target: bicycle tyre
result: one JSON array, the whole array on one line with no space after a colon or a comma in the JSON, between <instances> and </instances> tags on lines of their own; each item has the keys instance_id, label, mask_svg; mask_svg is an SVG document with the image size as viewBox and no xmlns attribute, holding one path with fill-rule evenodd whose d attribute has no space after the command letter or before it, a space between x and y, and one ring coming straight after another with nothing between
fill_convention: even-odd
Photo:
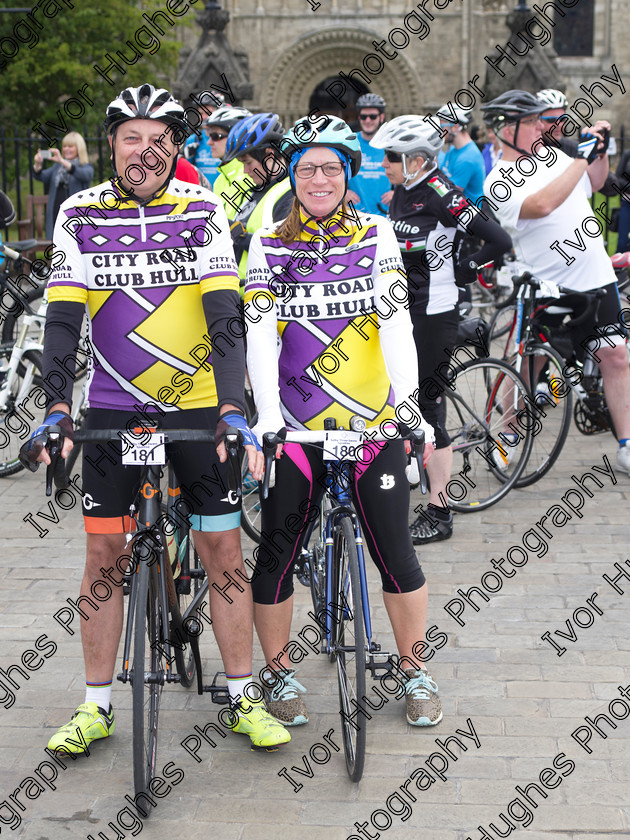
<instances>
[{"instance_id":1,"label":"bicycle tyre","mask_svg":"<svg viewBox=\"0 0 630 840\"><path fill-rule=\"evenodd\" d=\"M519 412L528 406L529 390L523 378L507 362L489 357L469 360L458 368L456 378L450 387L446 389L446 429L453 445L453 463L452 478L447 485L448 505L455 511L467 513L483 510L498 502L510 491L525 468L532 447L532 435L527 425L518 422ZM505 433L517 432L517 441L508 443Z\"/></svg>"},{"instance_id":2,"label":"bicycle tyre","mask_svg":"<svg viewBox=\"0 0 630 840\"><path fill-rule=\"evenodd\" d=\"M528 487L544 476L554 465L561 452L569 432L572 414L572 394L568 380L563 373L564 361L558 352L547 344L537 343L525 348L523 355L523 366L521 373L525 372L524 378L529 387L532 398L536 404L540 404L539 416L532 418L536 421L532 437L532 449L526 466L516 482L516 487ZM539 392L540 382L536 366L544 373L547 395L541 398ZM536 364L536 359L545 358L542 368ZM550 399L556 404L551 405Z\"/></svg>"},{"instance_id":3,"label":"bicycle tyre","mask_svg":"<svg viewBox=\"0 0 630 840\"><path fill-rule=\"evenodd\" d=\"M242 491L241 526L249 538L258 544L261 536L261 511L258 482L252 476L249 470L247 453L244 452L241 464L241 485ZM251 392L246 388L245 393L246 418L250 428L257 422L257 413Z\"/></svg>"},{"instance_id":4,"label":"bicycle tyre","mask_svg":"<svg viewBox=\"0 0 630 840\"><path fill-rule=\"evenodd\" d=\"M23 417L27 417L32 425L33 422L29 416L34 414L32 400L27 404L28 396L22 401L26 408L20 413L17 400L25 386L30 393L31 385L36 385L41 382L42 364L42 356L40 352L35 350L24 351L21 362L18 366L16 379L7 409L0 412L0 478L8 477L19 472L24 468L19 459L19 450L27 437L19 437L20 433L13 430L9 427L5 427L7 418L14 411L21 421L25 422ZM37 420L34 426L36 428Z\"/></svg>"},{"instance_id":5,"label":"bicycle tyre","mask_svg":"<svg viewBox=\"0 0 630 840\"><path fill-rule=\"evenodd\" d=\"M182 685L188 689L195 679L196 666L192 648L188 639L187 631L196 632L197 637L204 630L201 622L186 614L193 600L204 584L203 569L199 556L192 541L190 531L187 527L183 529L178 529L172 534L164 534L164 542L174 578L175 604L171 604L171 637L174 647L176 669ZM179 570L184 567L187 558L191 578L187 581L181 577ZM166 506L162 504L162 512L166 515ZM188 641L187 647L182 645Z\"/></svg>"},{"instance_id":6,"label":"bicycle tyre","mask_svg":"<svg viewBox=\"0 0 630 840\"><path fill-rule=\"evenodd\" d=\"M496 310L491 319L489 327L488 343L490 347L492 342L511 332L515 322L516 314L516 304L512 304ZM507 356L507 340L506 345L502 350L501 355L497 357L505 359Z\"/></svg>"},{"instance_id":7,"label":"bicycle tyre","mask_svg":"<svg viewBox=\"0 0 630 840\"><path fill-rule=\"evenodd\" d=\"M23 306L21 313L17 315L13 314L6 314L2 326L2 343L15 342L17 337L18 329L18 322L24 310L24 305L30 306L44 295L45 284L41 284L34 288L30 288L27 290L21 289L20 294L21 302Z\"/></svg>"},{"instance_id":8,"label":"bicycle tyre","mask_svg":"<svg viewBox=\"0 0 630 840\"><path fill-rule=\"evenodd\" d=\"M82 450L82 442L76 442L65 460L65 468L68 479L72 479L72 472L75 464ZM74 429L75 433L84 427L86 410L85 401L85 395L82 391L81 398L81 406L77 415L74 421Z\"/></svg>"},{"instance_id":9,"label":"bicycle tyre","mask_svg":"<svg viewBox=\"0 0 630 840\"><path fill-rule=\"evenodd\" d=\"M261 536L261 509L258 483L252 476L248 467L248 455L244 451L241 464L241 482L242 494L241 501L242 505L241 510L241 526L249 538L258 544Z\"/></svg>"},{"instance_id":10,"label":"bicycle tyre","mask_svg":"<svg viewBox=\"0 0 630 840\"><path fill-rule=\"evenodd\" d=\"M335 615L334 648L337 668L342 735L347 772L352 781L357 782L362 778L365 760L367 716L357 721L357 708L352 701L359 705L366 693L366 673L363 605L354 530L349 516L343 516L334 533L333 571L337 596L343 595L344 603L330 606Z\"/></svg>"},{"instance_id":11,"label":"bicycle tyre","mask_svg":"<svg viewBox=\"0 0 630 840\"><path fill-rule=\"evenodd\" d=\"M150 782L155 775L157 755L159 709L165 673L164 654L160 652L160 643L163 638L160 625L159 581L156 562L149 563L139 560L134 626L132 682L133 764L134 786L136 794L148 791ZM151 806L144 797L141 806L147 813L138 812L143 818L149 815ZM152 681L146 682L145 673L152 674Z\"/></svg>"}]
</instances>

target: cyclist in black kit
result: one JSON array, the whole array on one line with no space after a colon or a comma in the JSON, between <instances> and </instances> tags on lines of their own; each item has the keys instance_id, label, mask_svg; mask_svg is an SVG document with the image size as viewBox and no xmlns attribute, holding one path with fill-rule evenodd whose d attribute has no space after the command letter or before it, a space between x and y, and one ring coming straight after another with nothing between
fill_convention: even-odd
<instances>
[{"instance_id":1,"label":"cyclist in black kit","mask_svg":"<svg viewBox=\"0 0 630 840\"><path fill-rule=\"evenodd\" d=\"M436 394L434 370L449 359L457 340L459 287L476 281L477 272L475 267L496 260L511 248L511 239L498 224L477 209L437 166L436 156L444 144L439 132L417 115L404 115L385 123L370 143L385 150L384 168L395 189L389 209L389 217L396 233L407 275L412 319L419 366L419 402L423 415L435 430L436 450L427 465L431 486L428 516L422 512L410 526L414 544L420 544L447 539L452 535L452 518L446 498L446 484L450 480L452 465L452 449L444 425L444 408L441 393ZM464 258L460 254L466 235L479 237L486 244Z\"/></svg>"}]
</instances>

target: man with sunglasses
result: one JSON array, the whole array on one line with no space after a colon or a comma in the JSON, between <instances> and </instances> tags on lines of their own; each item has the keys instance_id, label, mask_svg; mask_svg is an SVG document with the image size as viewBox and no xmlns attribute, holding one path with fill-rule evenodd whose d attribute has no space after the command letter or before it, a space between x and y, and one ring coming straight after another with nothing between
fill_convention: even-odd
<instances>
[{"instance_id":1,"label":"man with sunglasses","mask_svg":"<svg viewBox=\"0 0 630 840\"><path fill-rule=\"evenodd\" d=\"M361 167L357 175L350 179L347 199L352 202L357 209L363 212L385 215L393 194L392 188L382 168L383 154L369 144L385 120L386 101L379 94L368 93L360 96L356 102L360 129L357 133L361 149L362 158Z\"/></svg>"},{"instance_id":2,"label":"man with sunglasses","mask_svg":"<svg viewBox=\"0 0 630 840\"><path fill-rule=\"evenodd\" d=\"M220 160L218 176L214 182L212 188L215 194L220 197L224 195L236 195L241 197L230 201L222 199L228 220L232 220L245 195L250 191L253 186L252 180L246 177L242 162L236 159L225 160L226 144L230 130L236 125L253 115L250 111L242 107L234 107L225 105L216 111L203 122L209 141L214 156ZM236 185L241 188L235 190Z\"/></svg>"},{"instance_id":3,"label":"man with sunglasses","mask_svg":"<svg viewBox=\"0 0 630 840\"><path fill-rule=\"evenodd\" d=\"M630 474L630 372L625 344L626 332L618 314L622 311L615 275L601 235L583 235L594 215L589 200L593 192L601 189L608 175L607 136L610 126L606 121L598 121L588 129L589 139L579 144L577 156L573 159L559 149L545 150L543 143L544 122L539 118L547 109L539 99L524 90L509 90L483 106L484 117L492 126L500 141L503 152L502 162L487 175L484 191L500 223L512 237L517 258L530 266L537 279L565 286L577 292L603 289L607 293L600 301L596 319L585 322L571 331L578 359L583 362L589 340L598 337L597 357L603 378L607 402L619 442L617 468ZM563 299L578 315L585 299L569 296ZM572 250L566 242L576 237L580 249ZM502 190L496 190L497 181Z\"/></svg>"}]
</instances>

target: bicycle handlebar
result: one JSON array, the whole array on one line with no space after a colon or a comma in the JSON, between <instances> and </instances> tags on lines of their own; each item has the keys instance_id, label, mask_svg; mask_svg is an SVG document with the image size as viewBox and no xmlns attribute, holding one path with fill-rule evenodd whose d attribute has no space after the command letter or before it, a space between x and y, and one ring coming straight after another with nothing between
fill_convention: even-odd
<instances>
[{"instance_id":1,"label":"bicycle handlebar","mask_svg":"<svg viewBox=\"0 0 630 840\"><path fill-rule=\"evenodd\" d=\"M284 428L277 433L264 433L263 438L263 451L265 458L265 467L263 480L260 484L260 494L263 501L268 498L270 472L277 446L289 442L308 444L323 444L327 438L328 430L311 430L289 431ZM424 463L425 433L421 430L412 430L402 424L397 424L397 433L394 437L384 435L380 427L367 428L362 432L356 432L358 446L374 442L387 442L397 439L408 440L412 442L418 467L421 491L424 495L427 491L427 484Z\"/></svg>"},{"instance_id":2,"label":"bicycle handlebar","mask_svg":"<svg viewBox=\"0 0 630 840\"><path fill-rule=\"evenodd\" d=\"M69 483L61 453L64 437L61 429L57 426L52 426L48 433L49 442L46 447L52 460L46 471L46 495L51 496L53 479L58 489L67 489ZM239 450L243 441L241 431L229 425L224 437L224 441L228 457L228 482L230 490L238 492L240 485L240 461ZM179 442L215 442L215 433L208 430L175 429L171 430L157 430L164 435L164 444ZM124 433L121 429L81 429L74 433L74 443L118 441Z\"/></svg>"},{"instance_id":3,"label":"bicycle handlebar","mask_svg":"<svg viewBox=\"0 0 630 840\"><path fill-rule=\"evenodd\" d=\"M558 291L563 295L574 295L583 298L588 301L588 305L580 315L570 319L557 327L563 331L568 331L580 325L592 317L597 318L600 300L607 294L603 289L599 289L587 291L579 291L563 286L557 285ZM541 283L529 272L525 272L521 275L512 277L515 285L514 294L515 299L518 291L524 284L533 289L541 290ZM554 303L546 303L545 307L552 305ZM558 303L562 304L562 299L558 298Z\"/></svg>"}]
</instances>

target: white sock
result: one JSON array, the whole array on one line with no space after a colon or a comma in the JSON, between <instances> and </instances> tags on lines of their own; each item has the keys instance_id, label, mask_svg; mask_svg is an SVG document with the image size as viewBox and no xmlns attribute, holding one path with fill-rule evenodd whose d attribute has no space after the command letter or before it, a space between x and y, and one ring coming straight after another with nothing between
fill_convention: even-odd
<instances>
[{"instance_id":1,"label":"white sock","mask_svg":"<svg viewBox=\"0 0 630 840\"><path fill-rule=\"evenodd\" d=\"M250 698L248 698L245 692L248 685L252 684L252 673L244 675L226 675L230 700L234 703L244 699L247 702L257 696L257 692L249 690Z\"/></svg>"},{"instance_id":2,"label":"white sock","mask_svg":"<svg viewBox=\"0 0 630 840\"><path fill-rule=\"evenodd\" d=\"M109 711L112 688L112 683L110 682L106 684L91 684L86 682L86 688L85 703L94 702L107 713Z\"/></svg>"}]
</instances>

